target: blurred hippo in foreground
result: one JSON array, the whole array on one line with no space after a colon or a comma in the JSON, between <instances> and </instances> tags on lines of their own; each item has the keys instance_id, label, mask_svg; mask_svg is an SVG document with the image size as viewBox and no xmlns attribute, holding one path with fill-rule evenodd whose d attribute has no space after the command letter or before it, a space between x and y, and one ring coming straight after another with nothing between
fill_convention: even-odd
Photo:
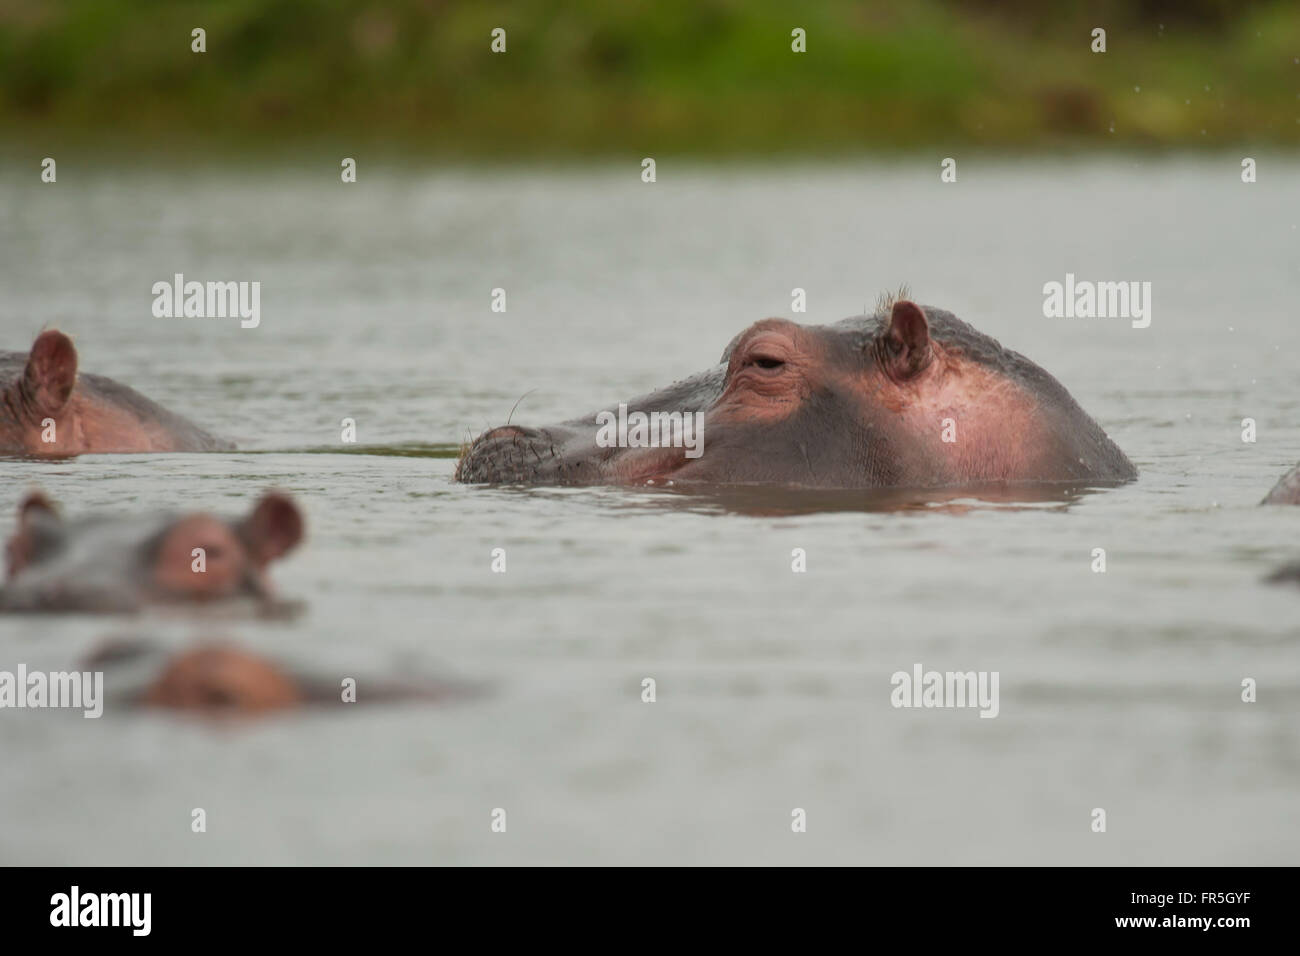
<instances>
[{"instance_id":1,"label":"blurred hippo in foreground","mask_svg":"<svg viewBox=\"0 0 1300 956\"><path fill-rule=\"evenodd\" d=\"M230 642L206 640L184 651L168 652L147 641L135 639L114 639L105 642L81 663L84 670L104 672L112 708L138 706L184 712L203 717L252 717L307 707L321 709L366 704L417 701L440 703L478 693L474 685L406 678L395 680L304 674Z\"/></svg>"},{"instance_id":2,"label":"blurred hippo in foreground","mask_svg":"<svg viewBox=\"0 0 1300 956\"><path fill-rule=\"evenodd\" d=\"M483 433L462 455L455 476L461 482L589 485L605 483L754 483L827 488L925 488L995 482L1121 482L1137 477L1132 463L1048 372L945 311L897 299L873 315L850 318L829 326L803 326L780 318L760 321L733 339L714 368L662 390L592 416L538 429L509 425Z\"/></svg>"},{"instance_id":3,"label":"blurred hippo in foreground","mask_svg":"<svg viewBox=\"0 0 1300 956\"><path fill-rule=\"evenodd\" d=\"M295 548L303 536L304 522L296 503L284 494L271 490L244 517L228 520L201 513L138 516L94 515L65 520L41 492L30 493L19 507L17 528L6 543L7 575L0 597L1 611L132 612L148 604L207 604L241 598L254 600L263 611L275 606L265 573L269 563Z\"/></svg>"},{"instance_id":4,"label":"blurred hippo in foreground","mask_svg":"<svg viewBox=\"0 0 1300 956\"><path fill-rule=\"evenodd\" d=\"M1263 500L1261 504L1300 504L1300 465L1298 465L1283 476Z\"/></svg>"},{"instance_id":5,"label":"blurred hippo in foreground","mask_svg":"<svg viewBox=\"0 0 1300 956\"><path fill-rule=\"evenodd\" d=\"M190 452L233 449L233 444L215 437L185 419L170 412L126 386L98 375L78 374L78 356L70 337L51 329L38 336L29 353L0 351L0 455L41 456L68 456L89 453Z\"/></svg>"}]
</instances>

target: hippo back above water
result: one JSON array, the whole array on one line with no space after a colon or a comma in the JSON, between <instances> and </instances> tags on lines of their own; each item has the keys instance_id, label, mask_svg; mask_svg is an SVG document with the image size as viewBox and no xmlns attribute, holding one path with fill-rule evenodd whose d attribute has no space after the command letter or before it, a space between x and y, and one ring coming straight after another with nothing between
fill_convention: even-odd
<instances>
[{"instance_id":1,"label":"hippo back above water","mask_svg":"<svg viewBox=\"0 0 1300 956\"><path fill-rule=\"evenodd\" d=\"M39 335L29 353L0 351L0 455L54 457L93 453L182 452L228 450L234 447L129 388L101 375L78 374L78 356L72 341L63 333L51 329Z\"/></svg>"},{"instance_id":2,"label":"hippo back above water","mask_svg":"<svg viewBox=\"0 0 1300 956\"><path fill-rule=\"evenodd\" d=\"M545 428L503 427L485 432L464 452L455 476L463 482L545 484L654 483L756 483L827 488L939 487L1002 482L1122 482L1136 478L1136 468L1056 379L1027 358L1007 348L945 311L899 299L872 316L853 317L830 326L802 326L780 318L760 321L733 339L715 368L619 407L619 443L610 442L613 409ZM622 427L639 412L671 431L673 418L687 427L672 447L636 445L634 430Z\"/></svg>"}]
</instances>

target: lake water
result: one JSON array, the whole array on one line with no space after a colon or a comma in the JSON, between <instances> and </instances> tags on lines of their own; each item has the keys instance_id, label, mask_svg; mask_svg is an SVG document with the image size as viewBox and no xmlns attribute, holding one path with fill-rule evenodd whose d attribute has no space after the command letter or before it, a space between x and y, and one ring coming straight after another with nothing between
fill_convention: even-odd
<instances>
[{"instance_id":1,"label":"lake water","mask_svg":"<svg viewBox=\"0 0 1300 956\"><path fill-rule=\"evenodd\" d=\"M4 535L22 490L38 484L70 510L246 509L265 486L289 489L307 512L308 541L272 571L280 593L307 604L294 622L184 616L0 618L0 669L68 669L106 636L141 636L172 646L221 636L324 678L420 674L482 685L482 694L446 703L307 712L232 727L112 707L97 721L53 710L0 712L0 863L449 863L1285 864L1300 854L1300 590L1260 583L1271 568L1300 556L1300 511L1256 505L1299 454L1300 163L1261 156L1258 184L1240 183L1240 156L960 162L958 183L940 183L938 158L855 164L684 168L661 156L656 184L641 183L639 156L617 167L471 171L360 164L359 183L342 185L334 155L275 165L140 166L67 153L53 185L39 183L37 161L0 165L0 348L24 349L43 326L74 334L85 370L110 375L238 443L243 452L0 462ZM769 314L822 323L859 313L903 282L918 301L946 308L1052 371L1140 468L1140 480L1121 488L1033 502L906 497L908 507L880 509L869 500L687 495L643 489L492 489L451 483L459 443L505 417L536 425L607 407L712 365L735 333ZM151 286L180 272L190 279L261 281L261 323L153 317ZM892 708L890 675L920 663L927 669L1000 673L1000 713ZM1152 321L1043 318L1043 284L1077 278L1152 282ZM807 290L807 315L791 314L792 288ZM357 445L340 443L341 419L356 420ZM1242 679L1258 681L1258 702L1241 702ZM506 549L507 573L491 572L492 549ZM207 833L190 832L195 807L207 811ZM791 832L792 809L806 810L807 833ZM791 572L793 548L806 550L807 573ZM492 289L506 289L506 313L491 312ZM507 810L507 832L491 832L493 809ZM1242 418L1256 420L1258 441L1242 442ZM1107 832L1092 833L1093 808L1106 809ZM1093 573L1093 548L1106 549L1107 572ZM657 681L657 701L640 700L645 677Z\"/></svg>"}]
</instances>

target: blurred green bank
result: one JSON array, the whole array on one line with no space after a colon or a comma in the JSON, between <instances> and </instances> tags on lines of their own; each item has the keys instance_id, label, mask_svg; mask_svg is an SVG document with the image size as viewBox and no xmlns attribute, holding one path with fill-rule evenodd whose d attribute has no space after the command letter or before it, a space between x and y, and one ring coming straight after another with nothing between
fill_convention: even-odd
<instances>
[{"instance_id":1,"label":"blurred green bank","mask_svg":"<svg viewBox=\"0 0 1300 956\"><path fill-rule=\"evenodd\" d=\"M972 145L996 149L1127 146L1212 147L1291 144L1300 141L1300 2L1078 2L779 3L773 0L563 0L506 3L493 0L213 0L0 0L0 138L8 148L62 138L118 140L144 148L224 148L322 140L499 159L663 152L715 155L818 154ZM191 30L205 30L206 53L192 52ZM490 50L493 29L505 30L505 53ZM1106 30L1106 52L1092 52L1094 28ZM805 31L806 52L792 52L794 29Z\"/></svg>"}]
</instances>

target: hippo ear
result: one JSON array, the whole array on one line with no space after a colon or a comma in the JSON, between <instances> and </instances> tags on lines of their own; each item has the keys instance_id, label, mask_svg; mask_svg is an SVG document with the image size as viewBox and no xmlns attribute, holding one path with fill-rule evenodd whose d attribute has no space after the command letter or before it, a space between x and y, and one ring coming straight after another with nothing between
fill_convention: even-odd
<instances>
[{"instance_id":1,"label":"hippo ear","mask_svg":"<svg viewBox=\"0 0 1300 956\"><path fill-rule=\"evenodd\" d=\"M38 515L46 516L58 519L57 511L52 501L41 490L34 490L25 495L18 508L19 524L25 524Z\"/></svg>"},{"instance_id":2,"label":"hippo ear","mask_svg":"<svg viewBox=\"0 0 1300 956\"><path fill-rule=\"evenodd\" d=\"M908 300L898 300L893 304L888 329L884 332L885 358L889 373L897 378L905 378L916 374L925 368L931 359L932 353L927 319L921 307Z\"/></svg>"},{"instance_id":3,"label":"hippo ear","mask_svg":"<svg viewBox=\"0 0 1300 956\"><path fill-rule=\"evenodd\" d=\"M291 498L281 492L269 491L263 497L253 511L241 524L240 532L256 564L264 565L293 549L303 538L304 523L301 513Z\"/></svg>"},{"instance_id":4,"label":"hippo ear","mask_svg":"<svg viewBox=\"0 0 1300 956\"><path fill-rule=\"evenodd\" d=\"M54 414L62 410L69 400L76 380L77 370L77 355L75 347L68 336L56 330L49 330L40 334L31 348L25 371L25 381L28 392L33 398L37 411L41 413Z\"/></svg>"},{"instance_id":5,"label":"hippo ear","mask_svg":"<svg viewBox=\"0 0 1300 956\"><path fill-rule=\"evenodd\" d=\"M18 508L18 528L5 544L6 578L11 580L37 556L50 541L50 535L58 525L59 517L49 499L40 490L33 490L25 496Z\"/></svg>"}]
</instances>

